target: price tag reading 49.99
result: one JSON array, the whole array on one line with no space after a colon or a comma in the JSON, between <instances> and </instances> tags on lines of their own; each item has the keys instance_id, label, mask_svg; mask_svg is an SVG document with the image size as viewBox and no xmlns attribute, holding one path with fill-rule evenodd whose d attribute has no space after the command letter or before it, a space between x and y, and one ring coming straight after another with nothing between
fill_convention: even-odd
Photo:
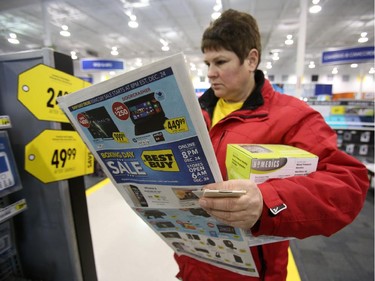
<instances>
[{"instance_id":1,"label":"price tag reading 49.99","mask_svg":"<svg viewBox=\"0 0 375 281\"><path fill-rule=\"evenodd\" d=\"M74 160L75 160L76 154L76 148L70 148L66 149L64 148L62 149L55 149L53 154L52 157L51 164L55 166L57 170L59 168L64 168L67 161Z\"/></svg>"},{"instance_id":2,"label":"price tag reading 49.99","mask_svg":"<svg viewBox=\"0 0 375 281\"><path fill-rule=\"evenodd\" d=\"M94 158L76 131L46 130L39 135L26 145L25 152L25 169L31 174L41 181L45 183L66 179L93 173L94 167Z\"/></svg>"}]
</instances>

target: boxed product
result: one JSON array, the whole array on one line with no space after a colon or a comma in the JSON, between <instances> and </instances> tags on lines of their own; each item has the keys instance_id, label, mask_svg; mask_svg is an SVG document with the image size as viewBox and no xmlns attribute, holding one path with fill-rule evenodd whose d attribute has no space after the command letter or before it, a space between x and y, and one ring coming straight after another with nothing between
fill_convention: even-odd
<instances>
[{"instance_id":1,"label":"boxed product","mask_svg":"<svg viewBox=\"0 0 375 281\"><path fill-rule=\"evenodd\" d=\"M291 146L286 145L264 144L229 144L227 148L226 165L228 175L228 179L249 179L258 184L272 178L284 178L293 176L306 175L317 170L318 157L310 152Z\"/></svg>"}]
</instances>

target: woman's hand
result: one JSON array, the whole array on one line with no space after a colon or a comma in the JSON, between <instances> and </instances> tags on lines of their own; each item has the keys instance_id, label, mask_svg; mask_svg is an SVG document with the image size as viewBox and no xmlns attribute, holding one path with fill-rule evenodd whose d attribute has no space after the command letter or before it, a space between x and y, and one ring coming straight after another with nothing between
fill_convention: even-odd
<instances>
[{"instance_id":1,"label":"woman's hand","mask_svg":"<svg viewBox=\"0 0 375 281\"><path fill-rule=\"evenodd\" d=\"M219 183L215 183L204 186L204 189L225 190L247 190L246 194L239 197L229 198L228 197L222 198L212 198L204 197L200 198L199 203L203 209L204 209L212 216L216 218L220 221L234 227L238 227L246 230L251 228L258 220L262 214L263 204L263 197L257 185L253 182L249 180L230 180Z\"/></svg>"}]
</instances>

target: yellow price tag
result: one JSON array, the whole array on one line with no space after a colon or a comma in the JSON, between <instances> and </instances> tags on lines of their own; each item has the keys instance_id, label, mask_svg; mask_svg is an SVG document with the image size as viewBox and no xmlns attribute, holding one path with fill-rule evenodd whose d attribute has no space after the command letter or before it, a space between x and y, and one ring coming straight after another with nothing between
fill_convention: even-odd
<instances>
[{"instance_id":1,"label":"yellow price tag","mask_svg":"<svg viewBox=\"0 0 375 281\"><path fill-rule=\"evenodd\" d=\"M11 126L11 124L9 116L5 115L1 116L0 117L0 128L10 128Z\"/></svg>"},{"instance_id":2,"label":"yellow price tag","mask_svg":"<svg viewBox=\"0 0 375 281\"><path fill-rule=\"evenodd\" d=\"M173 134L178 133L185 132L189 131L189 130L185 117L179 117L177 118L169 119L165 121L164 126L165 130L169 133Z\"/></svg>"},{"instance_id":3,"label":"yellow price tag","mask_svg":"<svg viewBox=\"0 0 375 281\"><path fill-rule=\"evenodd\" d=\"M94 169L94 158L76 131L49 130L45 130L25 146L25 170L43 182L46 183L62 180L93 173Z\"/></svg>"},{"instance_id":4,"label":"yellow price tag","mask_svg":"<svg viewBox=\"0 0 375 281\"><path fill-rule=\"evenodd\" d=\"M63 122L68 123L69 121L57 104L56 98L60 96L68 94L77 91L90 85L90 83L66 73L45 65L39 64L20 74L18 78L18 99L37 119L46 121Z\"/></svg>"},{"instance_id":5,"label":"yellow price tag","mask_svg":"<svg viewBox=\"0 0 375 281\"><path fill-rule=\"evenodd\" d=\"M331 114L334 115L341 115L345 114L345 106L332 106L331 109Z\"/></svg>"},{"instance_id":6,"label":"yellow price tag","mask_svg":"<svg viewBox=\"0 0 375 281\"><path fill-rule=\"evenodd\" d=\"M115 141L119 143L129 143L129 139L126 137L125 133L121 132L116 132L112 133L112 136Z\"/></svg>"}]
</instances>

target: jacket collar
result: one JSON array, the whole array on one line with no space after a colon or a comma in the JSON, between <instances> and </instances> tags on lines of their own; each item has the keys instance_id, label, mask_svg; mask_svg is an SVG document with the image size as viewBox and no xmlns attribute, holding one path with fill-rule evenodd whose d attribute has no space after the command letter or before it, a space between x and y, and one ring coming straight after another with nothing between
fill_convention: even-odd
<instances>
[{"instance_id":1,"label":"jacket collar","mask_svg":"<svg viewBox=\"0 0 375 281\"><path fill-rule=\"evenodd\" d=\"M264 85L265 81L264 75L261 70L257 70L254 76L256 85L253 91L244 103L241 109L248 109L253 110L263 105L264 101L262 94L262 89ZM218 98L214 95L214 91L210 87L199 99L200 105L202 109L206 110L209 114L211 116L218 100Z\"/></svg>"}]
</instances>

